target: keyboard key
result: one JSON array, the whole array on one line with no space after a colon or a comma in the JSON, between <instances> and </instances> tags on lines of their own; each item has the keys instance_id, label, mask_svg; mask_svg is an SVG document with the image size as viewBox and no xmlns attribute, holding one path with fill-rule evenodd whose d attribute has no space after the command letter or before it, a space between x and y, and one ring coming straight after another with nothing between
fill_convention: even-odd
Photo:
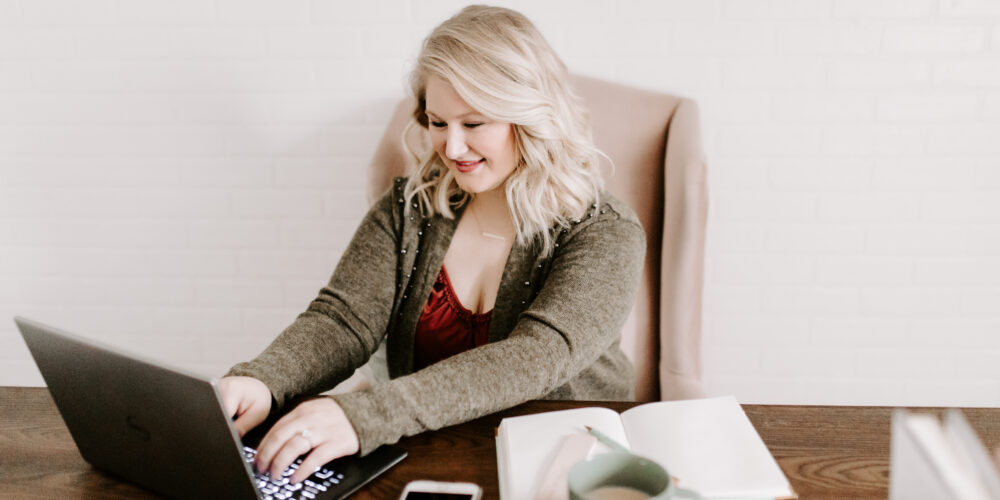
<instances>
[{"instance_id":1,"label":"keyboard key","mask_svg":"<svg viewBox=\"0 0 1000 500\"><path fill-rule=\"evenodd\" d=\"M290 484L290 477L299 469L303 459L299 458L276 478L272 478L268 472L255 474L255 484L265 499L286 500L292 498L302 498L315 499L321 492L325 492L335 485L339 484L344 478L343 474L321 467L317 467L315 472L305 481L295 484ZM247 463L253 463L258 451L249 447L243 447L243 452Z\"/></svg>"}]
</instances>

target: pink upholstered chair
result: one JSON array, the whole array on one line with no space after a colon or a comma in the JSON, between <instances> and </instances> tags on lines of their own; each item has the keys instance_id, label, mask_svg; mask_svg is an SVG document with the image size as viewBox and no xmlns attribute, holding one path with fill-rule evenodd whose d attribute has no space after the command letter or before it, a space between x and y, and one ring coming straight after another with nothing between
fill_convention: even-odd
<instances>
[{"instance_id":1,"label":"pink upholstered chair","mask_svg":"<svg viewBox=\"0 0 1000 500\"><path fill-rule=\"evenodd\" d=\"M700 128L697 105L689 99L641 90L590 78L574 77L575 86L591 113L595 143L614 161L615 169L604 172L607 190L634 208L646 231L648 248L638 299L622 331L622 348L636 367L636 399L642 401L682 399L701 396L701 363L700 348L704 245L707 209L706 167L700 139ZM412 101L406 100L398 105L370 166L368 184L368 201L373 201L388 189L393 177L410 173L414 163L402 146L402 133L412 114ZM416 129L409 142L419 152L428 147L424 129Z\"/></svg>"}]
</instances>

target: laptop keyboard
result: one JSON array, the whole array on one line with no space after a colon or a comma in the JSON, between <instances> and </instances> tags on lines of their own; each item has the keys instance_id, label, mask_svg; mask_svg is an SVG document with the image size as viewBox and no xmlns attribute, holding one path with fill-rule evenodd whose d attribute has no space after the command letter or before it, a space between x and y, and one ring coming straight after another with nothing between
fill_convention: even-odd
<instances>
[{"instance_id":1,"label":"laptop keyboard","mask_svg":"<svg viewBox=\"0 0 1000 500\"><path fill-rule=\"evenodd\" d=\"M304 481L293 485L289 483L289 478L298 468L302 461L300 457L278 478L272 478L269 474L263 473L255 474L256 485L265 500L313 499L344 481L344 475L326 468L321 468L315 472ZM243 446L245 460L249 463L253 462L257 452L252 448Z\"/></svg>"}]
</instances>

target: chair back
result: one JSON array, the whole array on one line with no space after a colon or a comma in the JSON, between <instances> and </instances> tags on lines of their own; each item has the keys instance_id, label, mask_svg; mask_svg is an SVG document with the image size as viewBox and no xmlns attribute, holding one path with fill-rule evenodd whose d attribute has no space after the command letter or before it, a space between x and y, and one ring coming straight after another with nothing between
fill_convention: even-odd
<instances>
[{"instance_id":1,"label":"chair back","mask_svg":"<svg viewBox=\"0 0 1000 500\"><path fill-rule=\"evenodd\" d=\"M707 213L706 166L700 138L700 126L697 105L689 99L637 89L592 78L574 77L574 86L590 112L595 144L614 161L614 169L603 170L606 189L634 209L645 229L647 237L645 264L636 302L622 330L621 347L636 368L636 400L641 401L683 399L701 396L701 315L705 229ZM369 172L368 197L371 202L388 189L393 178L410 172L415 164L402 147L402 133L413 112L412 99L399 104L374 156ZM408 139L417 152L430 148L424 129L418 129Z\"/></svg>"}]
</instances>

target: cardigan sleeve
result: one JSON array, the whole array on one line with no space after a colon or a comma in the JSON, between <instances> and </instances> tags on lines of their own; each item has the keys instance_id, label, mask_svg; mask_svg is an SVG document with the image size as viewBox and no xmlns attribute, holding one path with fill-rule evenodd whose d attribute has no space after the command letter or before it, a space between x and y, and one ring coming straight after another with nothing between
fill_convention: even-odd
<instances>
[{"instance_id":1,"label":"cardigan sleeve","mask_svg":"<svg viewBox=\"0 0 1000 500\"><path fill-rule=\"evenodd\" d=\"M560 239L560 244L552 258L549 272L535 300L520 315L514 328L506 339L475 348L448 358L415 373L394 379L362 391L332 396L341 406L359 435L362 455L383 444L396 442L402 437L459 423L542 397L570 381L611 349L617 349L620 331L634 300L645 253L645 233L638 221L622 218L612 212L578 228Z\"/></svg>"},{"instance_id":2,"label":"cardigan sleeve","mask_svg":"<svg viewBox=\"0 0 1000 500\"><path fill-rule=\"evenodd\" d=\"M374 353L386 332L395 296L397 234L395 230L393 194L391 188L367 213L340 260L329 282L301 315L289 326L254 360L236 365L226 374L249 376L259 379L270 389L279 407L295 396L324 392L348 377Z\"/></svg>"}]
</instances>

